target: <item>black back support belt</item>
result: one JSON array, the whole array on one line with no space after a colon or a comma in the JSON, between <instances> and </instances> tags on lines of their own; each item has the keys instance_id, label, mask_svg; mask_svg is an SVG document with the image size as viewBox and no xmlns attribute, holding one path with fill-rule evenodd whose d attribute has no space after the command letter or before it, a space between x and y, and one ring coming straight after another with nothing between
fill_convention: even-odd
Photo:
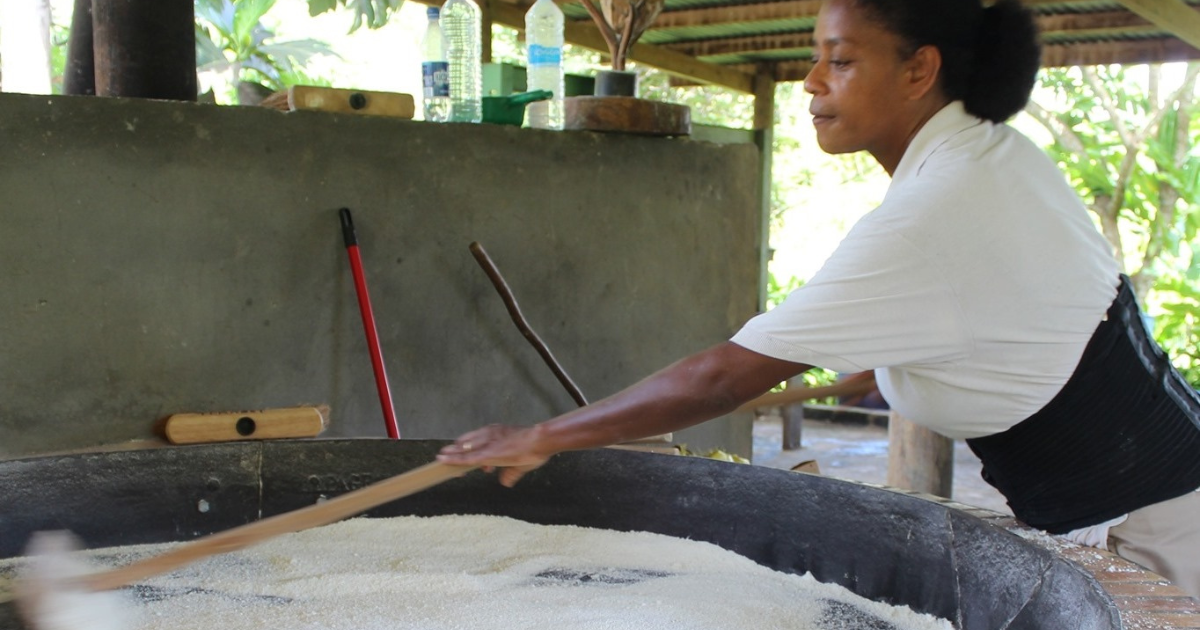
<instances>
[{"instance_id":1,"label":"black back support belt","mask_svg":"<svg viewBox=\"0 0 1200 630\"><path fill-rule=\"evenodd\" d=\"M1002 433L966 440L983 462L983 477L1006 497L1017 518L1030 525L1056 534L1098 524L1152 504L1181 496L1200 487L1200 398L1173 366L1145 329L1129 279L1122 275L1118 295L1089 342L1075 372L1060 392L1039 412Z\"/></svg>"}]
</instances>

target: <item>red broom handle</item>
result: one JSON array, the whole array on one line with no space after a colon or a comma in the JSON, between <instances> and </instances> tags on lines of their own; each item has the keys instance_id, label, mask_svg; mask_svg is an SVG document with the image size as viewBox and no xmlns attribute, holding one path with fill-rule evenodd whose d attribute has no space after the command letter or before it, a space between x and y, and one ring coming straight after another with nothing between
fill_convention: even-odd
<instances>
[{"instance_id":1,"label":"red broom handle","mask_svg":"<svg viewBox=\"0 0 1200 630\"><path fill-rule=\"evenodd\" d=\"M340 212L344 240L351 266L360 310L374 372L377 389L384 416L387 433L392 440L400 437L387 376L383 360L374 317L371 305L355 231L349 209L343 207Z\"/></svg>"}]
</instances>

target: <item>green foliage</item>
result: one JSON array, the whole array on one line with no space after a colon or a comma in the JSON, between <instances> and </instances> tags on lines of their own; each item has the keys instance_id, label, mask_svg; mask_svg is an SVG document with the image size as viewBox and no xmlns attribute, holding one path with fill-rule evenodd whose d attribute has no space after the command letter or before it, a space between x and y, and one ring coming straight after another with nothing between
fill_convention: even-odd
<instances>
[{"instance_id":1,"label":"green foliage","mask_svg":"<svg viewBox=\"0 0 1200 630\"><path fill-rule=\"evenodd\" d=\"M1064 102L1063 106L1052 109L1063 126L1082 141L1083 151L1067 142L1059 141L1046 148L1048 153L1068 175L1074 185L1089 205L1094 204L1097 199L1112 196L1116 179L1116 168L1125 152L1110 122L1095 124L1089 116L1103 108L1076 68L1042 70L1041 86L1056 96L1055 100Z\"/></svg>"},{"instance_id":2,"label":"green foliage","mask_svg":"<svg viewBox=\"0 0 1200 630\"><path fill-rule=\"evenodd\" d=\"M1046 151L1058 163L1102 227L1125 270L1143 289L1140 296L1155 320L1155 336L1193 386L1200 385L1200 336L1196 314L1200 307L1200 248L1196 244L1200 218L1200 150L1195 149L1200 133L1194 121L1200 111L1190 74L1185 76L1180 90L1172 95L1158 94L1160 67L1107 67L1043 70L1040 86L1054 104L1041 106L1050 115L1039 118L1056 140Z\"/></svg>"},{"instance_id":3,"label":"green foliage","mask_svg":"<svg viewBox=\"0 0 1200 630\"><path fill-rule=\"evenodd\" d=\"M691 111L691 118L694 123L714 125L735 128L748 129L753 126L754 96L717 86L672 86L670 75L659 70L630 63L627 68L637 71L639 78L639 97L658 101L669 102L688 106Z\"/></svg>"},{"instance_id":4,"label":"green foliage","mask_svg":"<svg viewBox=\"0 0 1200 630\"><path fill-rule=\"evenodd\" d=\"M823 386L831 385L835 383L838 375L834 371L822 368L815 368L803 374L803 379L807 387L813 388Z\"/></svg>"},{"instance_id":5,"label":"green foliage","mask_svg":"<svg viewBox=\"0 0 1200 630\"><path fill-rule=\"evenodd\" d=\"M783 301L789 294L797 289L804 284L804 280L793 276L789 276L782 280L775 275L774 271L768 271L767 301L767 310L773 308Z\"/></svg>"},{"instance_id":6,"label":"green foliage","mask_svg":"<svg viewBox=\"0 0 1200 630\"><path fill-rule=\"evenodd\" d=\"M67 59L69 35L69 26L53 23L51 27L51 86L53 94L62 94L64 90L64 78Z\"/></svg>"},{"instance_id":7,"label":"green foliage","mask_svg":"<svg viewBox=\"0 0 1200 630\"><path fill-rule=\"evenodd\" d=\"M285 88L287 75L303 75L303 66L315 56L335 54L328 45L313 39L285 41L274 41L272 32L260 22L274 5L276 0L195 0L197 65L199 70L227 73L234 88L241 81L257 83L276 90Z\"/></svg>"},{"instance_id":8,"label":"green foliage","mask_svg":"<svg viewBox=\"0 0 1200 630\"><path fill-rule=\"evenodd\" d=\"M719 449L710 449L703 453L689 449L686 444L681 443L675 446L676 452L681 455L693 457L713 459L730 463L748 464L751 462L744 457Z\"/></svg>"},{"instance_id":9,"label":"green foliage","mask_svg":"<svg viewBox=\"0 0 1200 630\"><path fill-rule=\"evenodd\" d=\"M1196 275L1198 265L1193 265L1188 274L1189 278L1161 279L1154 289L1164 301L1160 306L1162 313L1155 318L1155 336L1186 380L1195 387L1200 385L1200 288ZM1197 246L1193 245L1193 260L1200 260L1200 251L1194 250Z\"/></svg>"},{"instance_id":10,"label":"green foliage","mask_svg":"<svg viewBox=\"0 0 1200 630\"><path fill-rule=\"evenodd\" d=\"M377 29L385 25L393 13L399 10L404 0L308 0L309 14L315 16L334 10L339 6L349 7L353 12L353 20L349 32L354 32L365 24L369 29Z\"/></svg>"}]
</instances>

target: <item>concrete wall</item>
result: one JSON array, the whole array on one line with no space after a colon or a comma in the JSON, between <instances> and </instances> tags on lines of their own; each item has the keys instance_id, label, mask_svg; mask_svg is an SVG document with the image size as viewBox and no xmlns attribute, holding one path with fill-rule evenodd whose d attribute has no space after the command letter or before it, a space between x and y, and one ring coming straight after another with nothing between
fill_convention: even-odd
<instances>
[{"instance_id":1,"label":"concrete wall","mask_svg":"<svg viewBox=\"0 0 1200 630\"><path fill-rule=\"evenodd\" d=\"M437 125L386 119L162 102L0 94L0 456L149 438L155 419L177 412L239 410L324 402L334 409L328 436L382 436L384 429L337 214L344 205L354 212L401 432L411 438L448 438L486 422L536 422L575 406L511 322L500 299L466 248L481 241L506 277L526 316L592 401L614 392L675 359L726 338L755 311L759 239L758 157L754 146L583 133L557 133L484 125ZM681 442L749 454L750 417L742 413L681 433Z\"/></svg>"}]
</instances>

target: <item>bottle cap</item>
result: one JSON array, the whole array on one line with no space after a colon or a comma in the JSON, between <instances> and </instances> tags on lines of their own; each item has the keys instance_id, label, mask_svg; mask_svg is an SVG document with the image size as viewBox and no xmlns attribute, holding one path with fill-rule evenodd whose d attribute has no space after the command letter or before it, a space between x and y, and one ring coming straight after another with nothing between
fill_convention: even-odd
<instances>
[{"instance_id":1,"label":"bottle cap","mask_svg":"<svg viewBox=\"0 0 1200 630\"><path fill-rule=\"evenodd\" d=\"M435 19L439 17L439 7L428 7L427 12L427 17Z\"/></svg>"}]
</instances>

